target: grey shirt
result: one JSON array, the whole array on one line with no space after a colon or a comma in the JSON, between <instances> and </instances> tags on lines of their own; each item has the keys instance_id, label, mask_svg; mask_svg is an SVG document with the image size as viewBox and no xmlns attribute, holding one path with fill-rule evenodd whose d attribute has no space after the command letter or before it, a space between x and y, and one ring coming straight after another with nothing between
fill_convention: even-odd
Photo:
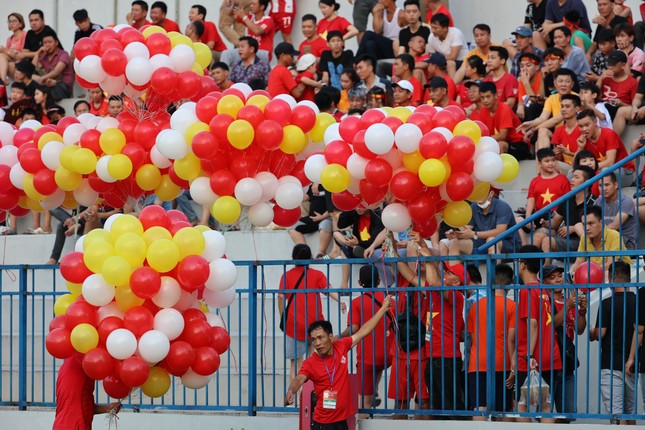
<instances>
[{"instance_id":1,"label":"grey shirt","mask_svg":"<svg viewBox=\"0 0 645 430\"><path fill-rule=\"evenodd\" d=\"M597 200L595 204L603 209L604 224L605 226L613 222L616 217L623 213L628 215L627 219L616 229L620 232L627 249L633 250L637 248L637 214L635 205L632 199L623 194L619 194L613 203L609 203L602 197Z\"/></svg>"}]
</instances>

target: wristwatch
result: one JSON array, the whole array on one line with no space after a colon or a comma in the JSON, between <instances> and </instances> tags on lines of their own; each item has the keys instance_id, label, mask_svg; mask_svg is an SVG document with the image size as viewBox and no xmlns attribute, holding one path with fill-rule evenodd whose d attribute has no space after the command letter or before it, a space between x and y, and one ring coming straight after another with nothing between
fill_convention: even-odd
<instances>
[{"instance_id":1,"label":"wristwatch","mask_svg":"<svg viewBox=\"0 0 645 430\"><path fill-rule=\"evenodd\" d=\"M474 232L473 240L474 238L474 240L478 240L478 237L476 232Z\"/></svg>"}]
</instances>

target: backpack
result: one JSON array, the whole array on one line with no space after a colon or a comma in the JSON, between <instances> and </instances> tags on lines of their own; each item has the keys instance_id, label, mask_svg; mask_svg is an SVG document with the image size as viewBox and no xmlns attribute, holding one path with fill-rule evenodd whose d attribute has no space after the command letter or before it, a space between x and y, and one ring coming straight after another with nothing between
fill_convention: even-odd
<instances>
[{"instance_id":1,"label":"backpack","mask_svg":"<svg viewBox=\"0 0 645 430\"><path fill-rule=\"evenodd\" d=\"M406 293L406 307L404 312L397 317L399 347L406 352L417 350L424 346L426 338L426 331L425 326L414 312L413 299L413 293Z\"/></svg>"}]
</instances>

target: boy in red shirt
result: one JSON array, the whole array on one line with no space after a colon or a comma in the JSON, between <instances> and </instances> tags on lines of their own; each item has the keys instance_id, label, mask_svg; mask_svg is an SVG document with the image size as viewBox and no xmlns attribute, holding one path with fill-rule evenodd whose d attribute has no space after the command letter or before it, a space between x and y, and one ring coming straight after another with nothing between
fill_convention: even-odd
<instances>
[{"instance_id":1,"label":"boy in red shirt","mask_svg":"<svg viewBox=\"0 0 645 430\"><path fill-rule=\"evenodd\" d=\"M627 56L622 50L616 50L611 53L608 58L608 68L600 76L597 82L597 86L602 90L602 99L613 120L613 129L620 135L624 130L631 117L631 105L637 91L638 83L634 77L627 70Z\"/></svg>"},{"instance_id":2,"label":"boy in red shirt","mask_svg":"<svg viewBox=\"0 0 645 430\"><path fill-rule=\"evenodd\" d=\"M498 46L491 46L487 61L487 69L490 75L483 80L489 82L493 82L497 88L497 92L499 101L506 104L513 110L517 104L518 90L519 84L517 78L508 72L506 66L509 56L508 52L505 48Z\"/></svg>"},{"instance_id":3,"label":"boy in red shirt","mask_svg":"<svg viewBox=\"0 0 645 430\"><path fill-rule=\"evenodd\" d=\"M276 97L279 94L290 94L295 98L299 98L303 94L305 87L303 83L297 83L289 68L293 65L294 56L301 54L295 50L291 44L287 42L281 42L276 47L274 51L277 60L277 64L271 71L268 78L267 90L272 98Z\"/></svg>"}]
</instances>

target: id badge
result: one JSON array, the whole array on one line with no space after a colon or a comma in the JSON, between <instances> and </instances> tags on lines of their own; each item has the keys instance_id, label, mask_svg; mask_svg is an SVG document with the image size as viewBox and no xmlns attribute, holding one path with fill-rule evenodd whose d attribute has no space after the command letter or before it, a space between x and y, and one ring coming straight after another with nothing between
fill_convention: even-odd
<instances>
[{"instance_id":1,"label":"id badge","mask_svg":"<svg viewBox=\"0 0 645 430\"><path fill-rule=\"evenodd\" d=\"M427 312L426 317L425 330L426 328L425 339L427 342L431 341L432 325L432 314L431 312Z\"/></svg>"},{"instance_id":2,"label":"id badge","mask_svg":"<svg viewBox=\"0 0 645 430\"><path fill-rule=\"evenodd\" d=\"M323 394L323 409L336 409L337 401L337 391L331 390L325 390Z\"/></svg>"}]
</instances>

